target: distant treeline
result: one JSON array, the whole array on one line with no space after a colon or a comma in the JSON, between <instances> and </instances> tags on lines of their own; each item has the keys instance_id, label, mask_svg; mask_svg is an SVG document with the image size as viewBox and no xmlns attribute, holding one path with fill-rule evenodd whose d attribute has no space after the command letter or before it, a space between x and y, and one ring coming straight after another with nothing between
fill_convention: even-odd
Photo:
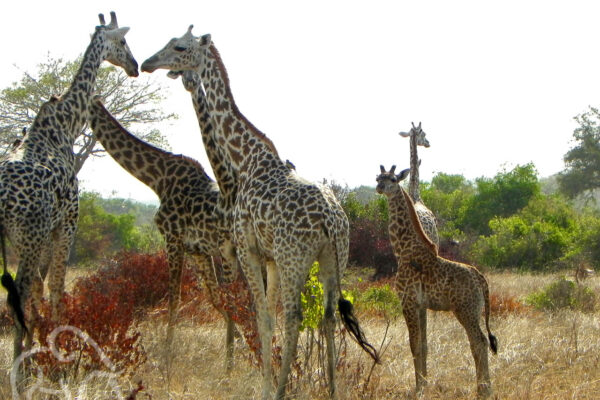
<instances>
[{"instance_id":1,"label":"distant treeline","mask_svg":"<svg viewBox=\"0 0 600 400\"><path fill-rule=\"evenodd\" d=\"M439 173L429 182L421 183L421 195L424 202L437 216L441 241L440 252L447 257L469 262L484 268L496 268L535 271L547 271L573 267L584 263L592 267L600 265L600 213L594 192L571 199L561 192L556 177L540 179L533 164L527 164L508 171L504 170L492 178L483 177L470 181L463 176ZM151 253L165 246L153 222L156 206L121 198L102 199L98 194L83 192L80 199L80 220L71 258L72 263L92 263L124 249ZM396 264L387 235L388 215L387 199L376 194L374 188L365 186L352 189L328 182L340 200L350 221L350 266L371 267L376 275L388 275L394 272Z\"/></svg>"}]
</instances>

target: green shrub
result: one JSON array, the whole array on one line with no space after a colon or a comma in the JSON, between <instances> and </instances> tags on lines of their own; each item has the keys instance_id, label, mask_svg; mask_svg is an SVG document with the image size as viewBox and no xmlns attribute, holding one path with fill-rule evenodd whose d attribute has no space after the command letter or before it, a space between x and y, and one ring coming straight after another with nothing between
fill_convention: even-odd
<instances>
[{"instance_id":1,"label":"green shrub","mask_svg":"<svg viewBox=\"0 0 600 400\"><path fill-rule=\"evenodd\" d=\"M387 319L394 319L401 315L402 311L401 303L399 298L393 289L391 289L389 284L385 284L384 286L374 286L369 288L359 295L357 304L362 310L376 313L382 315Z\"/></svg>"},{"instance_id":2,"label":"green shrub","mask_svg":"<svg viewBox=\"0 0 600 400\"><path fill-rule=\"evenodd\" d=\"M562 198L558 196L540 196L531 199L528 205L516 214L503 218L497 217L488 222L491 232L490 236L481 236L471 247L470 255L476 263L494 267L542 271L551 269L557 266L559 261L564 261L578 252L577 245L580 228L574 212L568 203Z\"/></svg>"},{"instance_id":3,"label":"green shrub","mask_svg":"<svg viewBox=\"0 0 600 400\"><path fill-rule=\"evenodd\" d=\"M301 293L301 299L303 318L300 328L301 332L308 328L313 330L317 329L324 315L323 296L323 285L318 281L319 263L315 262L311 267L308 279L305 284L303 293Z\"/></svg>"},{"instance_id":4,"label":"green shrub","mask_svg":"<svg viewBox=\"0 0 600 400\"><path fill-rule=\"evenodd\" d=\"M548 285L540 291L532 293L526 297L525 302L530 305L540 310L548 310L553 311L566 308L588 312L594 311L596 302L596 295L590 288L578 285L574 282L566 279L564 276L558 280Z\"/></svg>"}]
</instances>

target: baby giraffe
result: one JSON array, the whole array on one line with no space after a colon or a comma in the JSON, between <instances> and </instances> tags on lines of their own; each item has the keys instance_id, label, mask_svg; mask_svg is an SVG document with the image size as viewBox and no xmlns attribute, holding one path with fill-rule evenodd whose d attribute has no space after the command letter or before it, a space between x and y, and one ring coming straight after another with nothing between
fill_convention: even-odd
<instances>
[{"instance_id":1,"label":"baby giraffe","mask_svg":"<svg viewBox=\"0 0 600 400\"><path fill-rule=\"evenodd\" d=\"M488 341L492 352L497 353L497 340L489 328L489 316L490 312L488 284L484 276L474 267L442 258L438 254L437 246L425 234L417 216L412 199L399 183L409 175L410 169L404 170L396 176L394 165L388 173L382 165L381 173L377 178L376 192L387 195L389 206L389 235L398 265L396 280L396 287L402 303L403 314L408 328L410 345L415 369L417 394L421 393L426 382L427 373L426 360L427 354L426 327L427 309L442 311L452 311L467 333L476 368L478 397L488 397L491 393L487 351ZM482 308L485 312L485 322L488 335L483 334L480 325L480 319Z\"/></svg>"}]
</instances>

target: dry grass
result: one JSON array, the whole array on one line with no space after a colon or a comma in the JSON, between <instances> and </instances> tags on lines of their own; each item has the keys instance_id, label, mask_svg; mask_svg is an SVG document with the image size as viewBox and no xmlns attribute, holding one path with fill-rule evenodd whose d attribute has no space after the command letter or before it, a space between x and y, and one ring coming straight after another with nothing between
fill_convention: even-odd
<instances>
[{"instance_id":1,"label":"dry grass","mask_svg":"<svg viewBox=\"0 0 600 400\"><path fill-rule=\"evenodd\" d=\"M500 347L498 356L490 356L490 370L495 399L598 399L600 390L600 311L586 314L570 311L548 313L531 310L527 312L503 313L492 315L491 329L498 338ZM176 344L168 356L172 358L172 368L168 370L167 353L164 348L165 326L163 317L144 322L140 327L149 360L145 368L129 381L120 383L124 393L128 393L140 378L146 388L137 399L254 399L260 397L260 373L248 360L248 351L242 341L236 341L235 366L229 377L225 374L223 361L224 325L220 322L199 325L184 321L178 325ZM364 386L372 364L353 342L346 343L338 377L339 399L392 399L414 397L414 373L404 321L400 318L392 323L385 342L390 344L383 356L383 364L375 367L368 386ZM465 333L450 313L429 313L428 329L429 355L428 360L429 382L424 399L475 399L475 371ZM502 274L488 274L492 294L519 299L555 280L557 276ZM293 379L294 385L289 391L291 399L327 399L327 390L321 385L320 372L316 367ZM0 367L0 399L10 399L8 373L12 348L10 335L0 337ZM383 340L386 324L381 318L359 315L370 342L379 344ZM105 386L96 385L81 399L111 399ZM585 281L597 294L600 289L600 278L595 277ZM67 396L50 397L37 394L36 399L65 398ZM72 383L66 387L74 394L77 389Z\"/></svg>"}]
</instances>

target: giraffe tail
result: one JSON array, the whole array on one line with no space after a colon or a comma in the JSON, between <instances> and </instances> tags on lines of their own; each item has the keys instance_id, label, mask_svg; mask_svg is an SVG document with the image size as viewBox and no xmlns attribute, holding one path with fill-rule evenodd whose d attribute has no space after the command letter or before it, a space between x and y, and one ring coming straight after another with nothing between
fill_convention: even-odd
<instances>
[{"instance_id":1,"label":"giraffe tail","mask_svg":"<svg viewBox=\"0 0 600 400\"><path fill-rule=\"evenodd\" d=\"M483 275L478 271L480 276L480 280L482 285L484 299L485 309L485 322L488 335L489 343L491 349L494 354L497 354L498 348L498 341L496 337L491 333L489 326L490 306L490 302L489 287L487 281Z\"/></svg>"},{"instance_id":2,"label":"giraffe tail","mask_svg":"<svg viewBox=\"0 0 600 400\"><path fill-rule=\"evenodd\" d=\"M338 307L343 324L351 335L363 350L367 352L376 363L380 364L380 359L376 350L372 345L368 343L360 326L353 312L353 306L351 302L341 297L338 302Z\"/></svg>"},{"instance_id":3,"label":"giraffe tail","mask_svg":"<svg viewBox=\"0 0 600 400\"><path fill-rule=\"evenodd\" d=\"M328 229L324 223L323 228L326 234L332 241L336 256L336 268L337 282L339 293L338 308L342 322L347 330L362 349L367 352L376 363L380 363L380 359L376 350L366 339L364 333L359 324L358 320L354 314L353 310L353 306L351 302L343 297L341 286L341 277L340 266L343 260L340 260L340 255L338 243L338 238L336 234L337 230L335 229Z\"/></svg>"},{"instance_id":4,"label":"giraffe tail","mask_svg":"<svg viewBox=\"0 0 600 400\"><path fill-rule=\"evenodd\" d=\"M5 237L4 227L0 225L0 246L2 254L3 264L3 273L0 279L2 286L8 291L7 299L7 303L13 310L17 320L26 333L27 331L23 310L21 306L21 298L14 280L12 276L8 271L7 264Z\"/></svg>"}]
</instances>

